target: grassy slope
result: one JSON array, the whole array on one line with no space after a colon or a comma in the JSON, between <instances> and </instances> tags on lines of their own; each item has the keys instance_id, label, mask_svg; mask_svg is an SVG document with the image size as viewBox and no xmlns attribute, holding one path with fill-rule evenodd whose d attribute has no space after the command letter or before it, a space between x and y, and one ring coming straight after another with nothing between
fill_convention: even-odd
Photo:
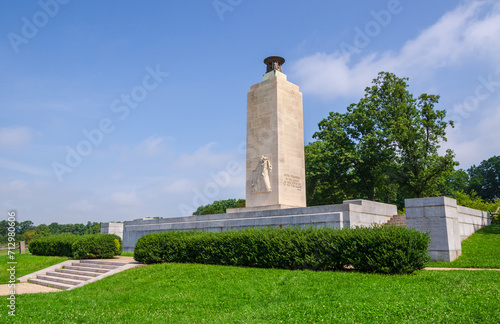
<instances>
[{"instance_id":1,"label":"grassy slope","mask_svg":"<svg viewBox=\"0 0 500 324\"><path fill-rule=\"evenodd\" d=\"M465 271L440 272L436 271L420 271L414 275L390 276L344 272L321 272L244 268L190 264L161 264L132 269L72 291L46 294L21 295L17 296L17 313L14 323L234 323L295 323L318 322L429 323L447 322L491 323L500 322L500 285L500 272L486 271L475 272ZM0 312L0 321L6 316L5 312Z\"/></svg>"},{"instance_id":2,"label":"grassy slope","mask_svg":"<svg viewBox=\"0 0 500 324\"><path fill-rule=\"evenodd\" d=\"M481 229L462 242L462 255L453 262L432 262L427 265L430 267L441 267L464 268L500 268L500 225L496 224Z\"/></svg>"},{"instance_id":3,"label":"grassy slope","mask_svg":"<svg viewBox=\"0 0 500 324\"><path fill-rule=\"evenodd\" d=\"M440 272L436 271L422 271L410 276L390 276L363 274L352 272L321 272L242 268L189 264L162 264L133 269L72 291L46 294L20 295L16 298L17 316L13 319L15 323L154 323L162 322L181 323L257 323L278 322L293 323L316 322L337 322L460 323L500 323L500 272L494 271L469 272L465 271ZM498 267L500 226L496 225L482 230L463 243L463 257L452 263L443 263L443 266L486 267ZM18 259L18 277L57 262L51 257L23 256L17 255ZM0 278L3 280L7 257L0 255ZM22 264L34 268L23 274ZM7 316L5 311L0 313L0 323Z\"/></svg>"},{"instance_id":4,"label":"grassy slope","mask_svg":"<svg viewBox=\"0 0 500 324\"><path fill-rule=\"evenodd\" d=\"M11 265L7 264L8 261L14 261L18 263L15 265L16 271L16 278L18 278L53 265L67 260L70 258L64 257L56 257L34 256L30 254L20 254L17 249L15 256L15 260L9 260L9 256L7 255L7 251L3 251L0 254L0 284L5 284L8 282L10 274L7 270Z\"/></svg>"}]
</instances>

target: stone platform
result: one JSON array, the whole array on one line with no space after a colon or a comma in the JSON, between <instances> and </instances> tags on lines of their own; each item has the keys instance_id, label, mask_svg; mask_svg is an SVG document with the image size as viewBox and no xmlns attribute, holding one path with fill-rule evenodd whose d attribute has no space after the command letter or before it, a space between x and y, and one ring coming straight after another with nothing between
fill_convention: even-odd
<instances>
[{"instance_id":1,"label":"stone platform","mask_svg":"<svg viewBox=\"0 0 500 324\"><path fill-rule=\"evenodd\" d=\"M342 204L310 207L292 208L243 212L236 212L224 214L179 217L162 219L147 219L123 222L123 251L132 252L138 239L147 234L174 230L189 231L193 230L219 232L229 230L238 230L253 227L281 227L294 226L303 227L307 226L341 228L355 226L369 226L373 224L386 224L397 212L397 206L363 200L346 201Z\"/></svg>"},{"instance_id":2,"label":"stone platform","mask_svg":"<svg viewBox=\"0 0 500 324\"><path fill-rule=\"evenodd\" d=\"M403 226L425 232L429 232L431 240L429 248L429 255L436 261L452 261L461 255L461 242L482 227L490 225L491 219L488 213L464 207L458 206L455 199L444 197L405 199L406 215L397 215L397 207L393 205L363 200L350 200L338 205L330 205L310 207L291 208L281 205L279 209L270 210L265 208L234 209L225 214L180 217L161 219L146 219L116 223L108 223L102 224L101 233L117 234L123 239L124 251L132 252L138 239L143 235L171 230L189 231L193 230L219 232L229 230L237 230L253 227L285 227L289 226L302 227L310 226L339 228L361 226L369 226L375 224L390 224Z\"/></svg>"}]
</instances>

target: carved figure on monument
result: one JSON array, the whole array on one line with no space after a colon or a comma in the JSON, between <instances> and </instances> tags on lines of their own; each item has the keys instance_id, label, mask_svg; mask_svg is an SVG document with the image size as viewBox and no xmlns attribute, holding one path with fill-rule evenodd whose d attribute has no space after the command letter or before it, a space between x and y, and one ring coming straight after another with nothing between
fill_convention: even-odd
<instances>
[{"instance_id":1,"label":"carved figure on monument","mask_svg":"<svg viewBox=\"0 0 500 324\"><path fill-rule=\"evenodd\" d=\"M272 166L268 158L262 155L256 168L252 170L252 193L263 193L272 191L270 179L270 174L272 170Z\"/></svg>"}]
</instances>

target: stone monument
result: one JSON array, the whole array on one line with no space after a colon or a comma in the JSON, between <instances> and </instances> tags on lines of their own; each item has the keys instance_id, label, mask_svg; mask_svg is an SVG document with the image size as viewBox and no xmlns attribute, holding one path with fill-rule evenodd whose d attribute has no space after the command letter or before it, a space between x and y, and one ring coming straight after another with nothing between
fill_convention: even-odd
<instances>
[{"instance_id":1,"label":"stone monument","mask_svg":"<svg viewBox=\"0 0 500 324\"><path fill-rule=\"evenodd\" d=\"M288 81L282 69L285 59L277 56L272 56L263 60L267 68L263 77L263 81L252 86L247 96L247 134L246 179L246 208L232 209L227 213L262 210L302 207L306 207L304 146L303 115L302 95L298 86Z\"/></svg>"},{"instance_id":2,"label":"stone monument","mask_svg":"<svg viewBox=\"0 0 500 324\"><path fill-rule=\"evenodd\" d=\"M287 81L286 75L281 71L285 61L282 57L273 56L264 59L267 69L262 82L252 86L247 98L247 147L246 170L246 208L228 209L226 214L185 216L160 219L150 219L146 218L120 223L102 223L101 234L116 234L123 238L123 251L132 252L138 239L144 235L172 230L185 231L205 231L218 232L257 227L327 227L340 228L362 226L373 226L373 224L399 224L429 233L432 239L428 254L436 261L452 261L461 254L461 241L468 237L478 229L490 224L491 220L488 213L460 206L452 199L444 197L405 199L406 215L397 215L397 206L367 200L349 200L337 205L327 205L306 207L303 121L302 95L299 91L299 87Z\"/></svg>"}]
</instances>

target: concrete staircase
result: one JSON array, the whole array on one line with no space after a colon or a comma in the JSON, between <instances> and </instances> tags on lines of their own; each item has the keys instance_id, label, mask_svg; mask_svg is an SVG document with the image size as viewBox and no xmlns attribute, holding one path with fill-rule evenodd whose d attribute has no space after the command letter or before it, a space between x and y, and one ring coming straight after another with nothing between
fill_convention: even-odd
<instances>
[{"instance_id":1,"label":"concrete staircase","mask_svg":"<svg viewBox=\"0 0 500 324\"><path fill-rule=\"evenodd\" d=\"M404 227L406 227L406 215L402 214L404 215L395 215L385 224L390 225L394 225Z\"/></svg>"},{"instance_id":2,"label":"concrete staircase","mask_svg":"<svg viewBox=\"0 0 500 324\"><path fill-rule=\"evenodd\" d=\"M26 282L64 290L70 290L101 279L125 270L141 265L136 262L123 262L99 260L70 260L23 277L19 278L19 282Z\"/></svg>"}]
</instances>

